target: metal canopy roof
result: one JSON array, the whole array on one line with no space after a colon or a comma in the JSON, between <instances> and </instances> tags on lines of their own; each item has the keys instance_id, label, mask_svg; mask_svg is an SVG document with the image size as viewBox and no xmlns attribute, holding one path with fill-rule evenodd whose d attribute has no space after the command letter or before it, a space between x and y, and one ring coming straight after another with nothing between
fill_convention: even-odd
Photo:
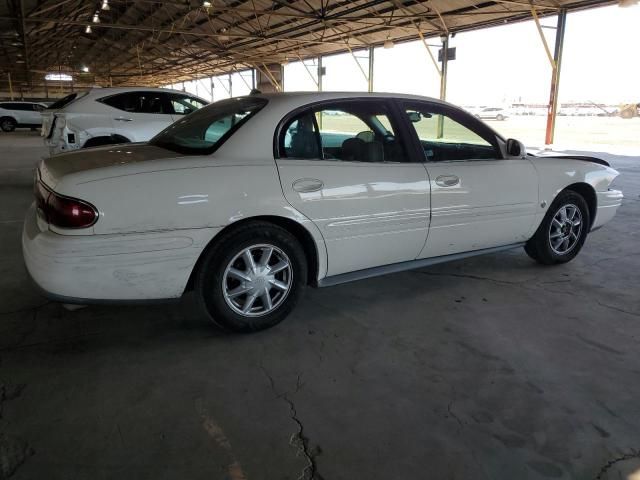
<instances>
[{"instance_id":1,"label":"metal canopy roof","mask_svg":"<svg viewBox=\"0 0 640 480\"><path fill-rule=\"evenodd\" d=\"M348 1L326 0L216 0L209 2L195 1L107 0L108 9L103 9L103 0L6 0L0 7L0 88L6 88L9 71L15 85L25 89L42 87L45 72L72 73L76 84L157 85L248 68L264 68L264 64L277 63L382 44L385 40L400 41L435 36L531 18L533 5L538 16L553 15L561 9L577 10L616 2L597 0L547 0L543 1L509 0L484 1L462 0L366 0ZM89 74L81 71L82 66L89 66ZM97 12L99 23L93 21Z\"/></svg>"}]
</instances>

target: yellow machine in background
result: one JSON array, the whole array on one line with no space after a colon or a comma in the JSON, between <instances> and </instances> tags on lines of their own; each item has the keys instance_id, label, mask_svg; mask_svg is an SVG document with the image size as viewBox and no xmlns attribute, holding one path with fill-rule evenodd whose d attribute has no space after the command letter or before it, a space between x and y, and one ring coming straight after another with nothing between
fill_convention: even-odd
<instances>
[{"instance_id":1,"label":"yellow machine in background","mask_svg":"<svg viewBox=\"0 0 640 480\"><path fill-rule=\"evenodd\" d=\"M619 115L621 118L628 119L635 117L640 117L640 103L636 104L627 104L621 105L619 111Z\"/></svg>"}]
</instances>

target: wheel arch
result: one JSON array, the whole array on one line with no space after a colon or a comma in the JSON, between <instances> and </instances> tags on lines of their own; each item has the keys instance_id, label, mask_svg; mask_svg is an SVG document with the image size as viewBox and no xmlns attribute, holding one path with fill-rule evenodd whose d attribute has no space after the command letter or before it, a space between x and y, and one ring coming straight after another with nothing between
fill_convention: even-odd
<instances>
[{"instance_id":1,"label":"wheel arch","mask_svg":"<svg viewBox=\"0 0 640 480\"><path fill-rule=\"evenodd\" d=\"M132 142L128 138L118 134L112 134L108 135L101 135L89 138L83 145L82 148L88 148L107 145L116 144L128 143Z\"/></svg>"},{"instance_id":2,"label":"wheel arch","mask_svg":"<svg viewBox=\"0 0 640 480\"><path fill-rule=\"evenodd\" d=\"M596 192L593 186L585 182L579 182L567 186L561 191L572 191L582 196L585 200L588 206L589 210L590 223L589 228L593 225L595 219L597 208L597 199Z\"/></svg>"},{"instance_id":3,"label":"wheel arch","mask_svg":"<svg viewBox=\"0 0 640 480\"><path fill-rule=\"evenodd\" d=\"M8 119L12 120L16 125L19 123L16 118L10 115L4 115L0 116L0 122L3 120Z\"/></svg>"},{"instance_id":4,"label":"wheel arch","mask_svg":"<svg viewBox=\"0 0 640 480\"><path fill-rule=\"evenodd\" d=\"M308 263L307 284L315 286L317 283L318 274L320 267L320 254L317 243L309 230L300 223L292 219L286 217L274 215L261 215L246 218L230 224L225 227L213 237L200 254L191 272L185 288L185 292L193 289L195 276L198 271L207 252L223 239L227 235L231 234L236 230L248 224L259 222L266 222L280 227L286 230L293 235L300 243L305 253Z\"/></svg>"}]
</instances>

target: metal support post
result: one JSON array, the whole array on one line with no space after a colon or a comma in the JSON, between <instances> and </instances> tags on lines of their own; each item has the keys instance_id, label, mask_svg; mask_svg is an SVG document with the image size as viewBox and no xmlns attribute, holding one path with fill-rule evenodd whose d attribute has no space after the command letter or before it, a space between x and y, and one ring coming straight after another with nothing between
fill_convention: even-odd
<instances>
[{"instance_id":1,"label":"metal support post","mask_svg":"<svg viewBox=\"0 0 640 480\"><path fill-rule=\"evenodd\" d=\"M369 49L369 53L368 76L367 78L368 82L368 90L369 92L373 92L374 88L373 80L374 76L374 47L370 45Z\"/></svg>"},{"instance_id":2,"label":"metal support post","mask_svg":"<svg viewBox=\"0 0 640 480\"><path fill-rule=\"evenodd\" d=\"M448 64L448 57L449 35L446 34L441 37L442 41L442 52L440 73L441 71L440 80L440 99L444 101L446 98L447 76ZM442 115L438 115L437 128L437 138L443 138L444 134L444 118Z\"/></svg>"},{"instance_id":3,"label":"metal support post","mask_svg":"<svg viewBox=\"0 0 640 480\"><path fill-rule=\"evenodd\" d=\"M561 9L558 15L554 53L551 84L545 138L545 145L550 145L554 143L555 126L558 104L558 98L562 57L567 14L566 9Z\"/></svg>"},{"instance_id":4,"label":"metal support post","mask_svg":"<svg viewBox=\"0 0 640 480\"><path fill-rule=\"evenodd\" d=\"M318 87L318 91L321 92L322 90L322 80L323 74L322 76L323 71L322 60L322 55L318 56L318 83L317 81Z\"/></svg>"},{"instance_id":5,"label":"metal support post","mask_svg":"<svg viewBox=\"0 0 640 480\"><path fill-rule=\"evenodd\" d=\"M13 85L12 86L11 72L8 72L8 79L10 94L10 98L12 101L14 100Z\"/></svg>"}]
</instances>

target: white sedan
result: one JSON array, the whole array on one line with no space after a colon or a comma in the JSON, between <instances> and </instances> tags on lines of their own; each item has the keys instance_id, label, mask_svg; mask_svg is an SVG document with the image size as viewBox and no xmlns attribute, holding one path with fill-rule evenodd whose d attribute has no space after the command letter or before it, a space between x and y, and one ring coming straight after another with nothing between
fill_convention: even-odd
<instances>
[{"instance_id":1,"label":"white sedan","mask_svg":"<svg viewBox=\"0 0 640 480\"><path fill-rule=\"evenodd\" d=\"M610 221L621 203L622 193L609 187L618 173L602 160L584 157L529 157L520 141L507 140L465 111L438 100L408 95L341 93L290 93L242 97L218 102L177 121L147 143L105 147L58 155L40 162L35 179L35 202L28 212L23 231L23 253L30 276L51 297L65 303L152 301L178 297L192 288L205 312L220 326L235 331L254 331L277 324L293 309L306 285L322 287L520 246L534 259L546 265L568 262L580 252L588 233Z\"/></svg>"}]
</instances>

